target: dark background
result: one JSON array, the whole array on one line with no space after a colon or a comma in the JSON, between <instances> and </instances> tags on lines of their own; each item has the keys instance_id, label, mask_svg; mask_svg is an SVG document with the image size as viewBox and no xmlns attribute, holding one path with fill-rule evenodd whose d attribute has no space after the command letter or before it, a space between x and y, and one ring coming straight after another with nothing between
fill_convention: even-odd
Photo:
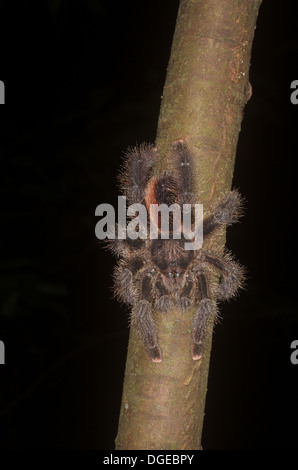
<instances>
[{"instance_id":1,"label":"dark background","mask_svg":"<svg viewBox=\"0 0 298 470\"><path fill-rule=\"evenodd\" d=\"M113 299L111 275L114 261L94 236L95 207L102 202L115 204L117 200L116 176L123 151L135 142L154 142L161 97L178 7L178 0L159 0L115 2L100 0L1 0L0 5L1 33L0 79L6 86L6 105L1 107L0 176L0 270L0 338L6 346L6 364L0 367L0 395L1 445L3 449L113 449L117 428L128 338L128 311ZM222 319L214 334L203 439L203 449L295 449L298 436L297 382L298 366L290 363L291 341L298 339L296 255L296 177L298 107L290 103L290 83L298 78L298 46L297 9L292 1L264 0L260 12L253 46L250 76L254 94L246 107L238 146L234 184L247 199L246 214L242 222L228 230L228 246L249 271L248 289L235 301L221 306Z\"/></svg>"}]
</instances>

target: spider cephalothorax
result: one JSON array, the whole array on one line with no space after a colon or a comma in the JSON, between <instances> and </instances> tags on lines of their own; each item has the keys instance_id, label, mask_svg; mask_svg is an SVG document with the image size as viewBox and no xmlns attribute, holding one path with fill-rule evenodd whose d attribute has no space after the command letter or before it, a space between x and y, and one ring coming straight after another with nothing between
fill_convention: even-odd
<instances>
[{"instance_id":1,"label":"spider cephalothorax","mask_svg":"<svg viewBox=\"0 0 298 470\"><path fill-rule=\"evenodd\" d=\"M160 362L162 357L153 317L153 310L168 311L175 306L182 310L191 307L195 309L192 330L192 356L194 360L200 359L203 352L205 336L210 319L214 319L217 301L232 298L243 284L243 268L233 260L232 256L227 252L220 254L200 249L185 249L185 240L182 229L181 239L174 238L173 213L169 218L169 228L165 239L160 217L151 211L152 204L178 205L181 209L186 204L198 204L193 181L193 161L184 141L180 139L174 142L171 152L176 165L176 170L172 172L164 172L158 176L152 176L152 168L157 155L157 149L150 145L144 145L135 148L127 154L123 170L120 176L121 189L129 204L144 204L148 211L148 222L154 224L158 232L158 237L154 239L131 238L110 240L109 246L119 259L114 273L115 289L118 298L132 307L131 322L141 335L147 352L154 362ZM220 226L229 225L237 221L241 214L241 197L237 191L231 191L224 194L210 215L203 220L203 234L204 240L210 237ZM212 274L216 270L220 275L219 288L215 290Z\"/></svg>"}]
</instances>

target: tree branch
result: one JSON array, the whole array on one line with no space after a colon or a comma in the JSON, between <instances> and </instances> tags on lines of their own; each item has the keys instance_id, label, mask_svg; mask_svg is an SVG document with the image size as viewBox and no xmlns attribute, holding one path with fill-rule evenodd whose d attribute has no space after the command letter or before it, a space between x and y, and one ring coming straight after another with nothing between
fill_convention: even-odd
<instances>
[{"instance_id":1,"label":"tree branch","mask_svg":"<svg viewBox=\"0 0 298 470\"><path fill-rule=\"evenodd\" d=\"M258 10L262 0L181 0L161 107L156 141L159 157L155 169L156 173L173 168L173 163L168 158L168 148L175 139L185 138L195 158L195 174L198 202L203 203L205 215L211 203L224 191L231 188L236 148L244 107L251 94L248 80L251 49ZM204 358L199 361L193 361L190 352L192 319L195 312L191 309L186 311L173 310L169 313L155 313L160 345L163 351L163 361L157 364L150 361L136 333L132 330L130 336L118 433L116 444L116 449L166 449L193 450L201 448L201 441L212 334L210 327ZM226 235L222 232L212 239L212 247L218 250L223 249Z\"/></svg>"}]
</instances>

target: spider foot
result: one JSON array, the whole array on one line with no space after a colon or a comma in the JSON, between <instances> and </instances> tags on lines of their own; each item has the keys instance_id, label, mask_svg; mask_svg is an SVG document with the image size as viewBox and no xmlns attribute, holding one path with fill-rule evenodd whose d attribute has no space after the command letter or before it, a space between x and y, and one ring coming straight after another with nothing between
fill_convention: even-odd
<instances>
[{"instance_id":1,"label":"spider foot","mask_svg":"<svg viewBox=\"0 0 298 470\"><path fill-rule=\"evenodd\" d=\"M171 308L172 304L172 302L170 296L166 295L162 295L158 300L156 304L156 306L159 310L163 311L167 311Z\"/></svg>"},{"instance_id":2,"label":"spider foot","mask_svg":"<svg viewBox=\"0 0 298 470\"><path fill-rule=\"evenodd\" d=\"M186 141L182 138L179 138L174 140L172 146L173 144L174 149L176 147L182 146L180 147L184 146L185 142Z\"/></svg>"},{"instance_id":3,"label":"spider foot","mask_svg":"<svg viewBox=\"0 0 298 470\"><path fill-rule=\"evenodd\" d=\"M150 303L145 300L140 300L132 312L132 324L136 327L140 334L143 339L145 348L147 353L153 362L161 362L162 358L161 354L161 350L158 344L158 340L155 325L151 313Z\"/></svg>"},{"instance_id":4,"label":"spider foot","mask_svg":"<svg viewBox=\"0 0 298 470\"><path fill-rule=\"evenodd\" d=\"M193 325L193 331L192 336L193 340L192 349L192 354L193 360L198 360L202 358L203 352L203 345L205 341L205 337L208 326L209 320L213 315L213 310L217 307L212 300L208 298L203 298L200 303L199 308L194 318Z\"/></svg>"},{"instance_id":5,"label":"spider foot","mask_svg":"<svg viewBox=\"0 0 298 470\"><path fill-rule=\"evenodd\" d=\"M200 360L202 357L202 352L203 354L202 348L202 344L201 342L197 343L194 342L192 345L192 356L193 360Z\"/></svg>"},{"instance_id":6,"label":"spider foot","mask_svg":"<svg viewBox=\"0 0 298 470\"><path fill-rule=\"evenodd\" d=\"M186 310L191 304L191 302L189 298L185 296L183 298L182 296L180 300L179 300L177 304L179 309L184 310Z\"/></svg>"},{"instance_id":7,"label":"spider foot","mask_svg":"<svg viewBox=\"0 0 298 470\"><path fill-rule=\"evenodd\" d=\"M161 351L160 347L158 345L150 350L149 351L149 355L154 363L158 363L162 362Z\"/></svg>"}]
</instances>

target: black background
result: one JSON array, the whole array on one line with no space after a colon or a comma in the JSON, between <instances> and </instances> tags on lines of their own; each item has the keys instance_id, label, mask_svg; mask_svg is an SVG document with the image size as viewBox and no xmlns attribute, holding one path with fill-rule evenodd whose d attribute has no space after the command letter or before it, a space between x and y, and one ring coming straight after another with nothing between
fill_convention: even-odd
<instances>
[{"instance_id":1,"label":"black background","mask_svg":"<svg viewBox=\"0 0 298 470\"><path fill-rule=\"evenodd\" d=\"M6 364L0 367L0 392L1 448L6 449L113 449L116 435L128 338L128 311L112 298L111 277L114 261L95 238L95 207L102 202L116 205L118 192L116 178L121 157L128 146L145 141L154 142L161 97L178 7L178 0L159 0L115 2L100 0L1 0L0 5L1 33L0 80L5 82L6 104L1 107L0 178L1 243L0 248L0 338L6 346ZM298 339L296 253L297 124L298 108L290 103L290 83L298 78L298 16L294 1L264 0L260 10L253 47L250 75L254 95L246 106L238 146L234 183L247 200L243 222L228 230L228 246L249 271L248 288L237 300L221 306L222 319L215 329L209 379L203 442L203 449L295 449L297 440L297 367L290 362L291 342Z\"/></svg>"}]
</instances>

